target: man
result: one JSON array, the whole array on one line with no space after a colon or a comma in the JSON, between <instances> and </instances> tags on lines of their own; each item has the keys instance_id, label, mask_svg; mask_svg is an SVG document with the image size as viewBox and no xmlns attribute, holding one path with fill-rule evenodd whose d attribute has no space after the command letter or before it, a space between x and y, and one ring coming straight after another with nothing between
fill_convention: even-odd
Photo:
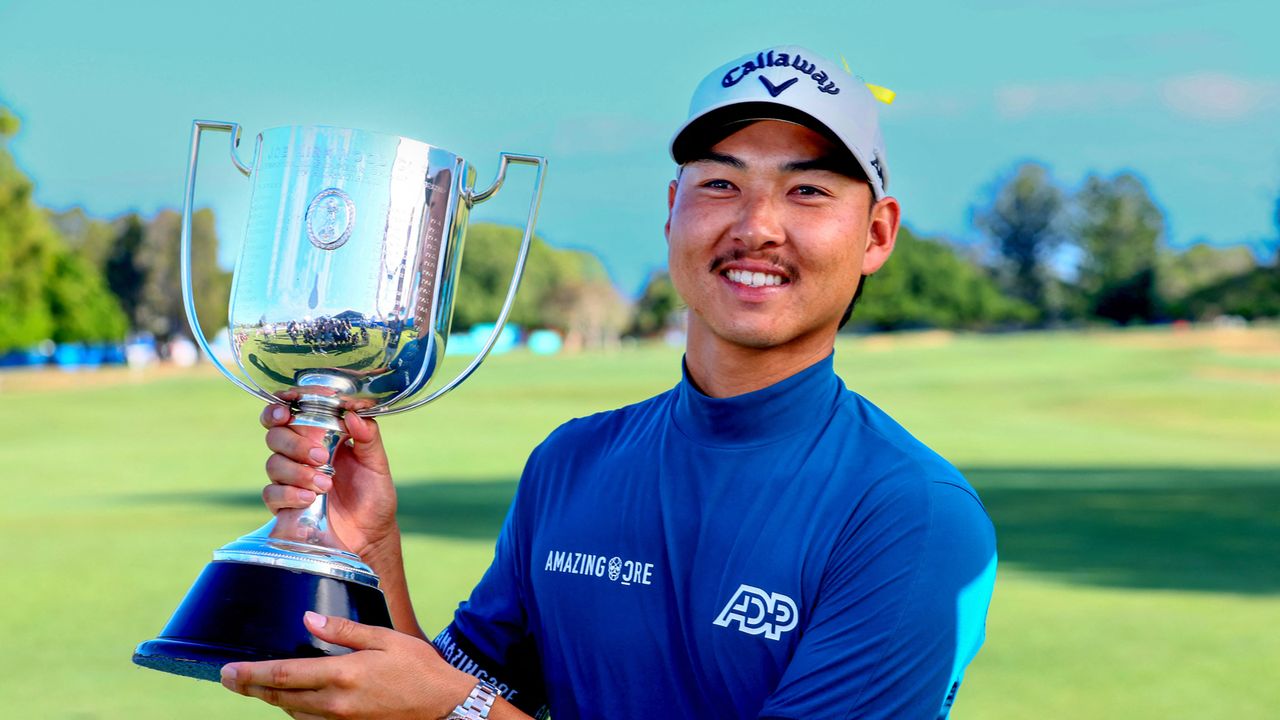
<instances>
[{"instance_id":1,"label":"man","mask_svg":"<svg viewBox=\"0 0 1280 720\"><path fill-rule=\"evenodd\" d=\"M683 381L644 403L565 423L531 454L489 570L432 648L416 623L405 584L389 469L374 422L347 415L353 446L339 460L336 485L314 473L313 441L287 428L281 408L264 417L271 456L265 498L272 510L307 505L317 492L331 492L335 529L382 577L398 632L309 615L305 623L319 638L359 650L345 657L227 665L224 684L287 709L296 717L520 717L548 706L556 718L934 718L947 716L965 667L979 648L994 579L995 551L992 527L976 495L959 473L863 398L847 390L832 369L833 345L863 276L875 272L891 254L899 222L899 204L886 194L887 172L874 99L862 84L830 61L790 45L750 54L712 72L695 91L689 120L674 136L670 150L680 170L668 189L667 237L671 278L690 309Z\"/></svg>"}]
</instances>

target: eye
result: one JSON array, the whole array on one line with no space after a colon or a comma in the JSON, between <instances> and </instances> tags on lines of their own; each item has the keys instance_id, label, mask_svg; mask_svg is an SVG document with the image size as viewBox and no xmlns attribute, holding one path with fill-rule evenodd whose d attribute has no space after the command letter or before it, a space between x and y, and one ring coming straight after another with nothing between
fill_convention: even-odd
<instances>
[{"instance_id":1,"label":"eye","mask_svg":"<svg viewBox=\"0 0 1280 720\"><path fill-rule=\"evenodd\" d=\"M711 179L702 183L702 187L718 190L730 190L734 189L733 184L727 180L721 179Z\"/></svg>"},{"instance_id":2,"label":"eye","mask_svg":"<svg viewBox=\"0 0 1280 720\"><path fill-rule=\"evenodd\" d=\"M799 185L793 189L793 192L799 195L809 197L823 197L830 196L830 193L823 189L813 185Z\"/></svg>"}]
</instances>

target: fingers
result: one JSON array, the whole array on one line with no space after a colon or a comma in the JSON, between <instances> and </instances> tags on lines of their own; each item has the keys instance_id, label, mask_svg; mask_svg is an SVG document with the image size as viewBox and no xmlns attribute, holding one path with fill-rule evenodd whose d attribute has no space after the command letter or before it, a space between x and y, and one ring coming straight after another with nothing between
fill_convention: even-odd
<instances>
[{"instance_id":1,"label":"fingers","mask_svg":"<svg viewBox=\"0 0 1280 720\"><path fill-rule=\"evenodd\" d=\"M284 691L317 690L333 684L333 658L311 658L231 663L224 666L221 671L221 683L229 689L242 694L248 694L248 690L256 687Z\"/></svg>"},{"instance_id":2,"label":"fingers","mask_svg":"<svg viewBox=\"0 0 1280 720\"><path fill-rule=\"evenodd\" d=\"M276 453L268 458L265 467L268 478L275 484L289 485L317 492L326 492L332 488L332 478L325 474L318 471L313 465L296 462L283 455Z\"/></svg>"},{"instance_id":3,"label":"fingers","mask_svg":"<svg viewBox=\"0 0 1280 720\"><path fill-rule=\"evenodd\" d=\"M263 488L262 495L264 503L273 514L285 509L299 509L309 507L318 495L315 491L287 485L270 484Z\"/></svg>"},{"instance_id":4,"label":"fingers","mask_svg":"<svg viewBox=\"0 0 1280 720\"><path fill-rule=\"evenodd\" d=\"M372 649L377 650L386 649L388 642L400 636L395 631L385 628L361 624L345 618L327 616L308 611L304 615L304 623L314 636L322 640L356 650Z\"/></svg>"},{"instance_id":5,"label":"fingers","mask_svg":"<svg viewBox=\"0 0 1280 720\"><path fill-rule=\"evenodd\" d=\"M283 708L311 707L310 696L316 696L315 690L286 690L258 685L245 685L238 688L230 687L233 691L249 697L254 697L272 705ZM298 711L286 711L291 713L297 712L306 717L315 717Z\"/></svg>"},{"instance_id":6,"label":"fingers","mask_svg":"<svg viewBox=\"0 0 1280 720\"><path fill-rule=\"evenodd\" d=\"M272 403L265 407L260 415L259 420L260 424L265 428L269 429L273 427L287 424L290 419L290 414L287 408L281 405Z\"/></svg>"},{"instance_id":7,"label":"fingers","mask_svg":"<svg viewBox=\"0 0 1280 720\"><path fill-rule=\"evenodd\" d=\"M296 720L320 720L351 715L351 702L346 693L357 684L352 682L351 656L300 659L228 664L222 668L221 685L232 691L279 707Z\"/></svg>"},{"instance_id":8,"label":"fingers","mask_svg":"<svg viewBox=\"0 0 1280 720\"><path fill-rule=\"evenodd\" d=\"M289 426L277 426L269 429L266 434L266 443L269 449L295 462L314 466L326 462L329 458L328 453L324 451L316 440L306 437Z\"/></svg>"},{"instance_id":9,"label":"fingers","mask_svg":"<svg viewBox=\"0 0 1280 720\"><path fill-rule=\"evenodd\" d=\"M327 720L340 716L333 714L331 706L335 705L332 693L307 689L296 691L292 689L274 688L269 685L229 685L224 678L223 685L231 691L247 697L252 697L280 708L284 713L295 720Z\"/></svg>"},{"instance_id":10,"label":"fingers","mask_svg":"<svg viewBox=\"0 0 1280 720\"><path fill-rule=\"evenodd\" d=\"M315 440L304 435L288 425L291 415L285 407L276 405L265 408L259 420L268 430L266 434L266 444L273 453L266 462L266 472L273 485L285 485L294 487L275 489L269 486L263 490L263 499L273 512L286 508L305 507L313 501L316 493L323 493L332 489L332 478L315 468L329 459L328 453L319 446Z\"/></svg>"}]
</instances>

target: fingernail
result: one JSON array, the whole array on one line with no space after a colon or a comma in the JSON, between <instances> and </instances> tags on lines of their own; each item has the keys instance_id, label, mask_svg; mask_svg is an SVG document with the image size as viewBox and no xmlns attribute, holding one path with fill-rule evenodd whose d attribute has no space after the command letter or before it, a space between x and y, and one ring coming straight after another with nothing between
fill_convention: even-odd
<instances>
[{"instance_id":1,"label":"fingernail","mask_svg":"<svg viewBox=\"0 0 1280 720\"><path fill-rule=\"evenodd\" d=\"M327 617L311 611L307 611L305 614L305 618L308 623L314 627L319 628L324 628L327 622Z\"/></svg>"},{"instance_id":2,"label":"fingernail","mask_svg":"<svg viewBox=\"0 0 1280 720\"><path fill-rule=\"evenodd\" d=\"M332 488L333 482L329 476L324 474L316 474L313 478L313 484L322 492L326 492Z\"/></svg>"},{"instance_id":3,"label":"fingernail","mask_svg":"<svg viewBox=\"0 0 1280 720\"><path fill-rule=\"evenodd\" d=\"M314 501L317 496L315 492L308 490L301 490L299 493L299 497L302 502L310 503Z\"/></svg>"},{"instance_id":4,"label":"fingernail","mask_svg":"<svg viewBox=\"0 0 1280 720\"><path fill-rule=\"evenodd\" d=\"M328 453L320 448L312 448L309 453L309 457L314 461L322 463L328 461Z\"/></svg>"},{"instance_id":5,"label":"fingernail","mask_svg":"<svg viewBox=\"0 0 1280 720\"><path fill-rule=\"evenodd\" d=\"M228 687L232 687L237 679L237 672L235 668L229 665L225 665L221 670L221 680L222 684Z\"/></svg>"},{"instance_id":6,"label":"fingernail","mask_svg":"<svg viewBox=\"0 0 1280 720\"><path fill-rule=\"evenodd\" d=\"M275 421L280 421L284 419L287 415L286 411L283 407L277 406L272 409L271 416Z\"/></svg>"}]
</instances>

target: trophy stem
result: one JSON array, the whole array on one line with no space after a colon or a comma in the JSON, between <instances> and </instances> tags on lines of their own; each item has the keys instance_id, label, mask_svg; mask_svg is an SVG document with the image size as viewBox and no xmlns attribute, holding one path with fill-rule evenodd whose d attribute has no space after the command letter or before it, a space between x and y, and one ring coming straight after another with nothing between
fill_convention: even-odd
<instances>
[{"instance_id":1,"label":"trophy stem","mask_svg":"<svg viewBox=\"0 0 1280 720\"><path fill-rule=\"evenodd\" d=\"M379 580L375 572L345 545L332 529L328 513L327 494L320 494L307 508L280 510L271 521L261 528L215 551L214 560L275 566L352 581L378 588ZM301 393L297 403L299 409L290 425L320 440L328 455L326 462L317 468L317 472L334 476L333 460L338 448L348 437L341 419L344 410L340 398L353 390L352 382L335 374L316 371L302 374L298 379ZM320 435L305 432L316 427Z\"/></svg>"},{"instance_id":2,"label":"trophy stem","mask_svg":"<svg viewBox=\"0 0 1280 720\"><path fill-rule=\"evenodd\" d=\"M333 463L338 447L348 437L341 420L342 410L336 397L318 394L305 393L299 402L299 410L289 425L296 428L317 428L323 431L319 439L328 456L325 462L316 468L317 472L333 478L335 473ZM330 531L326 494L319 494L310 506L301 510L282 510L277 515L275 527L271 534L274 538L346 551L339 538Z\"/></svg>"}]
</instances>

